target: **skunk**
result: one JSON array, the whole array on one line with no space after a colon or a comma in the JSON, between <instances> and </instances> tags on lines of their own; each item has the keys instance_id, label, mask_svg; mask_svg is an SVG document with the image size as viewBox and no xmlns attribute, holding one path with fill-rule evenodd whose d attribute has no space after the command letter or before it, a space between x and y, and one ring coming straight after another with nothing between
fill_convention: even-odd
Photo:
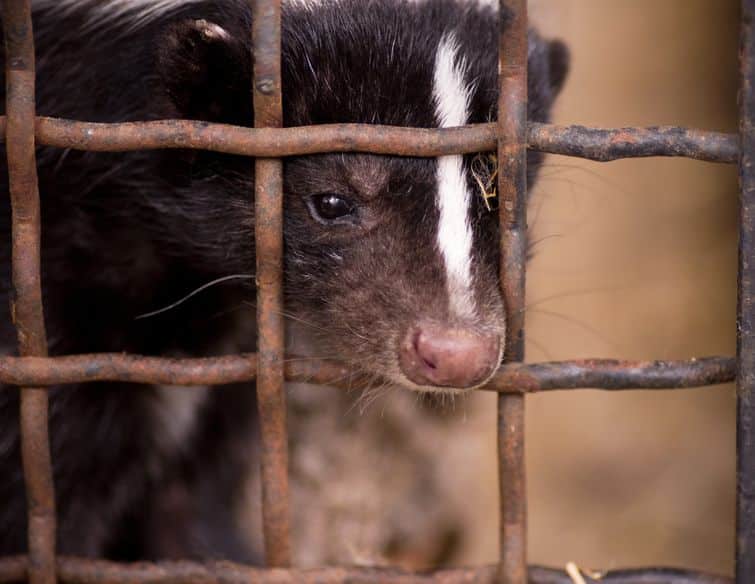
<instances>
[{"instance_id":1,"label":"skunk","mask_svg":"<svg viewBox=\"0 0 755 584\"><path fill-rule=\"evenodd\" d=\"M490 155L407 158L358 154L324 154L289 158L284 162L285 312L313 332L320 355L332 356L405 388L422 391L460 391L484 384L499 367L506 329L498 275L499 215L479 183L493 176ZM249 158L196 151L97 153L39 147L37 153L42 211L43 295L51 355L115 352L171 356L207 356L255 349L253 164ZM122 560L219 557L255 562L258 558L237 533L234 515L249 467L255 463L256 407L253 384L181 389L120 383L94 383L50 389L50 434L57 502L59 553ZM284 126L359 123L434 128L492 121L497 118L498 15L493 7L465 0L288 0L282 12L282 54ZM251 0L35 0L33 7L37 61L37 114L100 123L182 118L253 126ZM0 555L24 553L26 545L26 508L20 457L17 388L0 387ZM544 122L567 73L568 52L561 42L545 42L532 30L529 37L529 119ZM15 336L7 306L10 293L10 209L5 191L0 201L0 351L14 355ZM217 280L214 284L171 310L154 312ZM529 153L529 180L533 181L541 157ZM6 190L7 168L2 164L0 184Z\"/></svg>"}]
</instances>

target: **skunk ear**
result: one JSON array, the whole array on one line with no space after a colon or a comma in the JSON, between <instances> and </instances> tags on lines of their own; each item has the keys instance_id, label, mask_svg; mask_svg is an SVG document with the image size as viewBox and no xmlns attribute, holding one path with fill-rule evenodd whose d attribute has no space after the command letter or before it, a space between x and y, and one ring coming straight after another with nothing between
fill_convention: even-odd
<instances>
[{"instance_id":1,"label":"skunk ear","mask_svg":"<svg viewBox=\"0 0 755 584\"><path fill-rule=\"evenodd\" d=\"M570 69L570 53L566 44L559 40L555 40L548 43L548 54L551 90L554 97L560 93Z\"/></svg>"},{"instance_id":2,"label":"skunk ear","mask_svg":"<svg viewBox=\"0 0 755 584\"><path fill-rule=\"evenodd\" d=\"M201 19L182 21L171 25L164 31L157 48L157 68L165 92L178 117L208 121L252 125L252 59L249 47L236 36L220 25Z\"/></svg>"},{"instance_id":3,"label":"skunk ear","mask_svg":"<svg viewBox=\"0 0 755 584\"><path fill-rule=\"evenodd\" d=\"M534 30L530 28L529 35L528 60L528 89L529 93L528 114L531 120L545 122L550 119L550 111L555 99L562 88L568 74L570 57L568 48L562 41L546 41Z\"/></svg>"}]
</instances>

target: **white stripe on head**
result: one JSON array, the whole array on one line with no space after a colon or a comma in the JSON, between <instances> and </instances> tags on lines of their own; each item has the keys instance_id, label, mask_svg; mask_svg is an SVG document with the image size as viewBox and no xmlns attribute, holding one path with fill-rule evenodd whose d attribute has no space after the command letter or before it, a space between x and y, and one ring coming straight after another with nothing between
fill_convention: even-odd
<instances>
[{"instance_id":1,"label":"white stripe on head","mask_svg":"<svg viewBox=\"0 0 755 584\"><path fill-rule=\"evenodd\" d=\"M470 318L474 315L474 304L471 286L471 264L473 237L468 217L471 198L469 193L462 155L438 157L437 181L438 195L437 202L440 213L437 242L445 263L449 298L449 307L453 315ZM435 62L433 92L439 127L452 127L466 125L469 115L468 110L471 91L464 81L465 63L458 55L458 44L453 34L446 34L439 44Z\"/></svg>"}]
</instances>

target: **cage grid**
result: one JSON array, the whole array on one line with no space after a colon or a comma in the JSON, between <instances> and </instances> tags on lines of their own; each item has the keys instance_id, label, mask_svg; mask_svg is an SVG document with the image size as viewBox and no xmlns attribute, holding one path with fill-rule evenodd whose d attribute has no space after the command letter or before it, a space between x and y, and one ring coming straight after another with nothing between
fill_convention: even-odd
<instances>
[{"instance_id":1,"label":"cage grid","mask_svg":"<svg viewBox=\"0 0 755 584\"><path fill-rule=\"evenodd\" d=\"M255 65L253 88L256 129L181 120L110 124L98 124L35 116L35 67L30 0L2 0L7 92L6 115L0 119L0 132L6 140L13 223L13 320L18 333L19 357L0 357L0 383L22 387L20 413L23 467L28 508L28 555L0 558L0 582L119 584L339 582L455 583L484 582L555 584L575 581L563 570L527 566L524 449L524 397L530 392L587 387L610 390L689 388L737 380L737 507L736 584L755 584L755 268L755 135L753 131L755 62L752 23L755 0L742 0L740 122L739 135L671 127L606 129L527 123L527 0L500 0L500 12L513 16L506 26L501 18L499 122L446 129L414 129L351 124L281 129L280 34L280 0L257 0L254 4L253 38ZM282 157L323 152L360 152L424 157L498 150L501 233L501 279L509 326L504 365L486 389L499 393L498 430L501 535L500 562L496 565L415 573L392 568L326 567L307 570L291 569L290 526L288 503L285 379L336 385L349 370L341 363L283 363L282 283ZM254 156L258 299L258 353L217 358L175 359L117 354L47 357L41 292L39 200L34 144L91 151L120 151L161 148L188 148ZM523 311L526 250L526 149L604 161L642 156L678 156L718 163L740 163L740 229L737 358L711 357L681 361L625 361L604 359L525 364ZM263 525L267 568L258 568L223 562L173 562L120 564L109 561L55 556L55 500L49 447L46 388L52 385L106 380L179 385L214 385L256 379L262 432ZM701 584L732 582L729 578L685 570L649 568L582 576L586 582Z\"/></svg>"}]
</instances>

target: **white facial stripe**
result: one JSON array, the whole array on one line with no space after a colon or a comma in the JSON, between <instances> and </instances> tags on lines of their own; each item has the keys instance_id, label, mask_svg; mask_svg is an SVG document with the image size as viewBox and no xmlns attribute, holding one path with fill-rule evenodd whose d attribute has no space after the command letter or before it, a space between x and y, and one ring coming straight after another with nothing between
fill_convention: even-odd
<instances>
[{"instance_id":1,"label":"white facial stripe","mask_svg":"<svg viewBox=\"0 0 755 584\"><path fill-rule=\"evenodd\" d=\"M447 277L450 309L458 317L472 317L474 313L474 302L471 287L471 262L473 237L468 215L471 198L468 189L462 156L444 156L438 158L438 206L440 214L437 242L445 263ZM464 82L464 61L458 59L458 46L454 36L450 33L442 39L437 52L435 64L433 94L440 127L462 126L467 123L470 94L470 89Z\"/></svg>"}]
</instances>

